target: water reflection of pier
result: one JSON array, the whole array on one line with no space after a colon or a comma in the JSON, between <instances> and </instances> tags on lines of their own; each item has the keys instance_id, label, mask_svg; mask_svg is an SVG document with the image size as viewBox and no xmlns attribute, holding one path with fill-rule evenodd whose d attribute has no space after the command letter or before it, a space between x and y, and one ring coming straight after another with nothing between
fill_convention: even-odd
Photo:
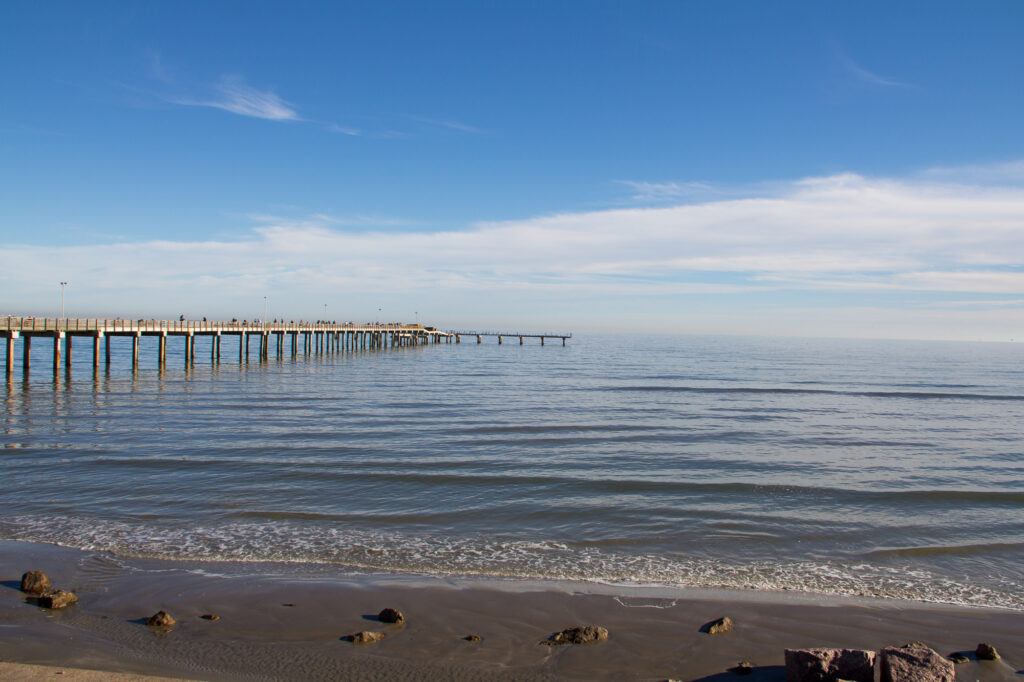
<instances>
[{"instance_id":1,"label":"water reflection of pier","mask_svg":"<svg viewBox=\"0 0 1024 682\"><path fill-rule=\"evenodd\" d=\"M428 344L451 343L455 334L416 324L293 323L179 321L100 319L67 319L16 317L0 318L0 336L6 340L6 373L9 378L14 370L14 341L21 339L23 355L22 367L26 373L30 370L32 340L38 338L52 340L53 372L59 372L62 357L67 368L71 366L73 338L91 340L93 367L98 368L103 357L108 367L111 361L111 338L126 337L131 340L131 361L133 370L139 366L141 337L158 338L157 356L160 369L166 366L169 338L183 338L183 362L186 367L194 363L198 337L209 338L210 360L215 363L221 360L221 339L225 336L237 337L238 362L248 362L251 353L261 360L267 360L272 352L278 358L284 358L286 351L293 357L300 355L316 355L359 350L376 350Z\"/></svg>"}]
</instances>

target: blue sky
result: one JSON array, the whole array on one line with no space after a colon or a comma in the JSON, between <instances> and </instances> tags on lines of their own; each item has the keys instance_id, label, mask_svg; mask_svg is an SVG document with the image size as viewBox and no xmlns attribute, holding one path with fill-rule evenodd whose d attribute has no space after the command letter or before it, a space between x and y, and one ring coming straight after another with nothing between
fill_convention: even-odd
<instances>
[{"instance_id":1,"label":"blue sky","mask_svg":"<svg viewBox=\"0 0 1024 682\"><path fill-rule=\"evenodd\" d=\"M441 325L676 332L987 339L1024 338L1024 50L1019 46L1024 6L1018 3L482 2L336 3L8 2L0 10L0 291L0 314L56 314L60 281L68 281L67 314L85 316L256 317L268 295L272 317L317 318L327 302L332 319L421 318Z\"/></svg>"}]
</instances>

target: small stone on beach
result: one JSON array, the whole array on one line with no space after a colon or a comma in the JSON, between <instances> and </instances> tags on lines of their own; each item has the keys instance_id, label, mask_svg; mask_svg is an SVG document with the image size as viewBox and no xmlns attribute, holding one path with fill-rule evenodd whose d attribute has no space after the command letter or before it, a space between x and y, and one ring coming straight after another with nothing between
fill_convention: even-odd
<instances>
[{"instance_id":1,"label":"small stone on beach","mask_svg":"<svg viewBox=\"0 0 1024 682\"><path fill-rule=\"evenodd\" d=\"M381 632L367 631L362 631L344 637L341 639L358 644L370 644L375 643L381 640L385 637L385 633Z\"/></svg>"},{"instance_id":2,"label":"small stone on beach","mask_svg":"<svg viewBox=\"0 0 1024 682\"><path fill-rule=\"evenodd\" d=\"M607 641L609 633L606 628L599 626L576 626L551 635L548 639L540 641L540 644L552 646L568 644L579 645Z\"/></svg>"},{"instance_id":3,"label":"small stone on beach","mask_svg":"<svg viewBox=\"0 0 1024 682\"><path fill-rule=\"evenodd\" d=\"M43 595L50 591L51 587L51 582L48 576L44 572L37 570L31 570L22 575L20 591L34 595Z\"/></svg>"},{"instance_id":4,"label":"small stone on beach","mask_svg":"<svg viewBox=\"0 0 1024 682\"><path fill-rule=\"evenodd\" d=\"M473 634L463 637L462 639L469 642L480 642L482 638L478 635Z\"/></svg>"},{"instance_id":5,"label":"small stone on beach","mask_svg":"<svg viewBox=\"0 0 1024 682\"><path fill-rule=\"evenodd\" d=\"M947 657L947 658L955 664L959 664L966 663L970 661L969 657L964 654L960 652L954 652Z\"/></svg>"},{"instance_id":6,"label":"small stone on beach","mask_svg":"<svg viewBox=\"0 0 1024 682\"><path fill-rule=\"evenodd\" d=\"M980 660L999 660L1000 656L995 647L987 643L979 643L975 651L975 656Z\"/></svg>"},{"instance_id":7,"label":"small stone on beach","mask_svg":"<svg viewBox=\"0 0 1024 682\"><path fill-rule=\"evenodd\" d=\"M378 615L378 620L385 623L401 624L405 624L405 617L399 610L392 608L384 608Z\"/></svg>"},{"instance_id":8,"label":"small stone on beach","mask_svg":"<svg viewBox=\"0 0 1024 682\"><path fill-rule=\"evenodd\" d=\"M211 621L217 621L221 617L215 614L209 613L208 614L204 614L199 617L203 619Z\"/></svg>"},{"instance_id":9,"label":"small stone on beach","mask_svg":"<svg viewBox=\"0 0 1024 682\"><path fill-rule=\"evenodd\" d=\"M737 665L730 669L730 671L738 675L748 675L752 673L754 669L753 663L745 660L738 663Z\"/></svg>"},{"instance_id":10,"label":"small stone on beach","mask_svg":"<svg viewBox=\"0 0 1024 682\"><path fill-rule=\"evenodd\" d=\"M57 589L49 593L38 597L38 605L44 608L53 609L60 609L77 603L78 599L77 595L73 592Z\"/></svg>"},{"instance_id":11,"label":"small stone on beach","mask_svg":"<svg viewBox=\"0 0 1024 682\"><path fill-rule=\"evenodd\" d=\"M733 629L733 621L727 616L726 616L704 624L700 629L700 631L711 635L721 634L729 632Z\"/></svg>"},{"instance_id":12,"label":"small stone on beach","mask_svg":"<svg viewBox=\"0 0 1024 682\"><path fill-rule=\"evenodd\" d=\"M169 627L175 625L177 621L169 614L165 611L161 610L147 619L146 624L147 626L156 627Z\"/></svg>"}]
</instances>

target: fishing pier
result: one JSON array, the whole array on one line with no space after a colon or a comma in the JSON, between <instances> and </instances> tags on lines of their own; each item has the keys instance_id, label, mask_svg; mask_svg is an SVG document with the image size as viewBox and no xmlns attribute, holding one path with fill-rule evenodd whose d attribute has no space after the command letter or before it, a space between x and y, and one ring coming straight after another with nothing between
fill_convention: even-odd
<instances>
[{"instance_id":1,"label":"fishing pier","mask_svg":"<svg viewBox=\"0 0 1024 682\"><path fill-rule=\"evenodd\" d=\"M26 375L30 371L33 339L49 340L52 344L52 366L55 376L59 373L62 362L70 370L75 337L92 347L92 368L99 369L102 357L108 368L111 362L111 339L121 336L131 340L131 369L139 368L142 337L157 337L157 368L166 367L170 339L181 338L183 364L187 368L194 364L197 342L201 339L208 344L212 364L221 362L222 337L237 337L237 355L239 363L249 362L251 352L261 361L269 359L271 352L277 358L301 355L318 355L360 350L374 350L443 343L461 343L462 336L475 336L478 344L486 336L497 336L499 345L505 337L518 337L521 345L524 338L540 338L542 346L546 338L561 338L563 346L571 334L540 334L512 332L444 331L418 324L378 323L237 322L137 320L107 319L63 319L62 318L0 317L0 335L6 342L6 377L13 376L15 340L22 343L22 370Z\"/></svg>"}]
</instances>

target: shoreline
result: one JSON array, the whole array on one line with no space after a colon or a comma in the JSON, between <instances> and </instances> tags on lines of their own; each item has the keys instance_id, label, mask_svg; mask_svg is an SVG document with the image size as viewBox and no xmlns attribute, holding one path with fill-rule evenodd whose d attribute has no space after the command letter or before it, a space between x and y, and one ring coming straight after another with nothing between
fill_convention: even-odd
<instances>
[{"instance_id":1,"label":"shoreline","mask_svg":"<svg viewBox=\"0 0 1024 682\"><path fill-rule=\"evenodd\" d=\"M258 565L216 564L112 558L109 554L17 541L0 541L0 662L51 665L142 675L211 680L272 679L530 679L732 679L729 669L744 659L756 665L751 680L782 680L784 648L837 647L875 649L922 640L942 655L972 650L981 641L993 643L1004 658L996 662L971 661L957 666L958 676L980 680L1019 680L1024 668L1024 613L1000 609L783 592L697 590L533 580L459 579L413 575L357 575L327 566L285 574ZM31 568L45 571L57 587L74 590L80 598L78 605L51 612L27 603L17 581ZM609 641L597 645L552 647L538 645L550 634L568 627L593 624L609 628ZM698 632L702 624L728 614L737 623L734 632L713 636ZM359 630L383 630L387 636L375 645L354 645L340 639ZM144 619L163 608L180 622L168 631L146 627ZM400 609L409 621L402 627L379 623L374 615L387 606ZM203 613L219 614L218 622L199 619ZM469 633L482 637L480 643L462 640Z\"/></svg>"}]
</instances>

